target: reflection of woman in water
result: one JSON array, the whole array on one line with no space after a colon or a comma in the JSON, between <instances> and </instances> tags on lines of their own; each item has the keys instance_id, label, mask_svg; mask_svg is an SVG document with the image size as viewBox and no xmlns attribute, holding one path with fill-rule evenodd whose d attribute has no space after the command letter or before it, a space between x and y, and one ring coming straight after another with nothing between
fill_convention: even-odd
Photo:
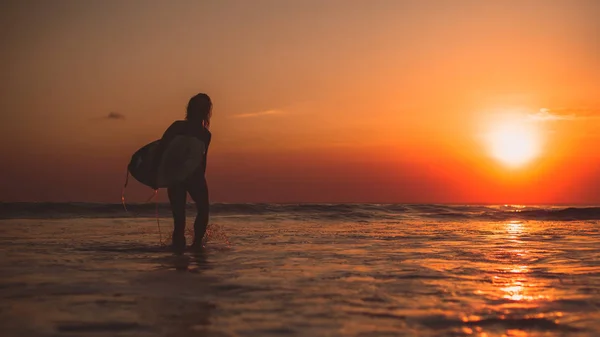
<instances>
[{"instance_id":1,"label":"reflection of woman in water","mask_svg":"<svg viewBox=\"0 0 600 337\"><path fill-rule=\"evenodd\" d=\"M209 213L209 200L207 183L205 177L207 154L211 139L211 134L209 130L210 119L212 112L212 103L210 97L204 93L200 93L190 99L188 106L185 120L175 121L165 132L160 142L153 163L155 177L161 157L169 142L177 136L182 135L196 137L205 144L206 148L202 164L188 179L179 184L167 187L168 195L172 210L174 222L174 228L172 238L172 247L177 253L182 251L186 248L185 229L185 215L187 192L196 204L197 214L194 224L194 237L192 248L202 249L202 239L207 228Z\"/></svg>"}]
</instances>

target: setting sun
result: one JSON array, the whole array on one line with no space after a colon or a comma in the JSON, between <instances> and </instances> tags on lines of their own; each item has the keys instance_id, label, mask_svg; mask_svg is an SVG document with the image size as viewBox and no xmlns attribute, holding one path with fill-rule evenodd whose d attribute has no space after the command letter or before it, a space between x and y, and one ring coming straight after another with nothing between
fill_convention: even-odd
<instances>
[{"instance_id":1,"label":"setting sun","mask_svg":"<svg viewBox=\"0 0 600 337\"><path fill-rule=\"evenodd\" d=\"M496 127L489 135L489 145L492 156L508 166L515 167L521 166L532 160L539 154L540 148L538 136L533 128L530 128L526 125L522 123L513 123L504 124Z\"/></svg>"}]
</instances>

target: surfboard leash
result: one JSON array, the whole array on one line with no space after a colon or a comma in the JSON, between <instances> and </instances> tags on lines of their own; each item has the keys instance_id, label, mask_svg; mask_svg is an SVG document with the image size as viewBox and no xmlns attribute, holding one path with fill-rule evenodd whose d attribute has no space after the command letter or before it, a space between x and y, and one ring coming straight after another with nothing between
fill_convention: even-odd
<instances>
[{"instance_id":1,"label":"surfboard leash","mask_svg":"<svg viewBox=\"0 0 600 337\"><path fill-rule=\"evenodd\" d=\"M159 217L159 203L157 198L155 201L155 214L157 222L158 231L159 235L159 244L162 245L163 245ZM155 189L153 195L149 198L147 202L149 202L156 197L158 193L158 189Z\"/></svg>"},{"instance_id":2,"label":"surfboard leash","mask_svg":"<svg viewBox=\"0 0 600 337\"><path fill-rule=\"evenodd\" d=\"M159 244L162 245L163 245L161 231L159 217L158 201L155 201L156 211L156 216L157 224L159 235ZM158 190L155 191L158 192Z\"/></svg>"},{"instance_id":3,"label":"surfboard leash","mask_svg":"<svg viewBox=\"0 0 600 337\"><path fill-rule=\"evenodd\" d=\"M129 169L127 167L126 170L126 176L124 186L122 187L121 196L122 205L123 205L125 212L129 213L128 212L125 202L125 191L128 184L129 173Z\"/></svg>"},{"instance_id":4,"label":"surfboard leash","mask_svg":"<svg viewBox=\"0 0 600 337\"><path fill-rule=\"evenodd\" d=\"M125 191L128 184L129 173L129 169L127 167L126 171L126 175L125 182L122 188L121 194L121 198L122 204L126 213L130 213L129 212L126 206L125 197ZM162 235L161 231L159 218L158 199L156 199L155 202L155 215L156 217L159 236L159 245L163 245L162 239ZM146 203L148 203L154 199L157 195L158 193L158 189L155 189L152 195L147 199Z\"/></svg>"}]
</instances>

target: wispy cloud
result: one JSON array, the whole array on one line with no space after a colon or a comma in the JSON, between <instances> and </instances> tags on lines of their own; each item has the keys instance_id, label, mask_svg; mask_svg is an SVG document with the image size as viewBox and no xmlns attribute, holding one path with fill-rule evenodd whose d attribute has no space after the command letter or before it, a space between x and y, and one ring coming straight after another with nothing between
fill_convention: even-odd
<instances>
[{"instance_id":1,"label":"wispy cloud","mask_svg":"<svg viewBox=\"0 0 600 337\"><path fill-rule=\"evenodd\" d=\"M592 109L582 108L555 108L557 109L542 108L536 113L528 115L528 118L535 121L547 122L556 121L571 121L576 120L597 118L599 117L598 112Z\"/></svg>"},{"instance_id":2,"label":"wispy cloud","mask_svg":"<svg viewBox=\"0 0 600 337\"><path fill-rule=\"evenodd\" d=\"M264 116L271 115L275 115L284 114L285 112L286 111L276 109L272 109L270 110L260 111L258 112L246 113L234 115L231 117L236 118L248 118Z\"/></svg>"},{"instance_id":3,"label":"wispy cloud","mask_svg":"<svg viewBox=\"0 0 600 337\"><path fill-rule=\"evenodd\" d=\"M117 112L110 112L106 117L105 115L105 119L117 120L121 120L125 119L125 117L124 115Z\"/></svg>"}]
</instances>

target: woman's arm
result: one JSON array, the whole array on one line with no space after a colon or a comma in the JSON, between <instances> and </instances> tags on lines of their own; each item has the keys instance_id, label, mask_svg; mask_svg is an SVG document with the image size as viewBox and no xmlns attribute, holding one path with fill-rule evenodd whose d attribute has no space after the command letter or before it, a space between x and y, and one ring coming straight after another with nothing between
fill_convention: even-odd
<instances>
[{"instance_id":1,"label":"woman's arm","mask_svg":"<svg viewBox=\"0 0 600 337\"><path fill-rule=\"evenodd\" d=\"M207 130L207 135L205 139L205 151L203 161L203 167L204 173L206 173L207 163L207 159L208 151L210 144L212 136L212 134L208 131Z\"/></svg>"}]
</instances>

